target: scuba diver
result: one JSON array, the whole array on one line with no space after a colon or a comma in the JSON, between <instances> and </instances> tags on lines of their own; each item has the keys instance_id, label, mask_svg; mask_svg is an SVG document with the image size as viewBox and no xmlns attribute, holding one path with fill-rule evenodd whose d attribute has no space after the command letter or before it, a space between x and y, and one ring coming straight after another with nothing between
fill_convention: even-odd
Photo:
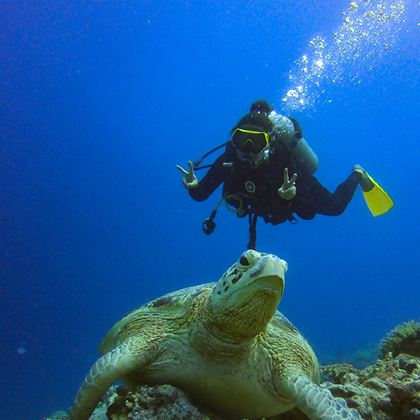
<instances>
[{"instance_id":1,"label":"scuba diver","mask_svg":"<svg viewBox=\"0 0 420 420\"><path fill-rule=\"evenodd\" d=\"M261 217L265 222L275 225L288 221L297 223L296 215L303 219L313 219L316 214L329 215L339 215L343 213L354 194L358 185L362 188L366 202L371 211L375 215L383 214L392 207L393 202L384 190L359 165L355 165L353 171L343 183L332 193L320 184L313 174L318 166L318 159L303 137L302 130L296 120L277 113L272 106L262 99L251 104L250 112L241 118L231 131L231 139L207 153L201 158L194 162L189 161L189 168L177 167L183 175L183 184L188 190L191 197L197 201L204 201L223 183L222 198L210 215L203 223L203 232L210 235L216 226L214 221L218 209L223 201L239 217L249 217L249 236L248 249L256 249L256 230L257 218ZM201 161L210 154L222 147L226 148L213 164L199 167ZM211 167L200 182L194 170L202 169Z\"/></svg>"}]
</instances>

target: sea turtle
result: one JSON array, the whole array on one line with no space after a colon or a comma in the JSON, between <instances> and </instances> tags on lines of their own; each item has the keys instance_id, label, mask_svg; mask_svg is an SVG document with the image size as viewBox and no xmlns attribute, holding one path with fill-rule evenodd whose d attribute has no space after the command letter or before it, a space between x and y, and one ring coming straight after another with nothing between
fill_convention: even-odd
<instances>
[{"instance_id":1,"label":"sea turtle","mask_svg":"<svg viewBox=\"0 0 420 420\"><path fill-rule=\"evenodd\" d=\"M297 407L312 419L360 419L360 415L353 409L349 409L343 399L333 397L328 390L319 386L319 367L316 356L307 342L293 325L276 309L284 291L287 262L273 255L247 250L223 275L217 283L210 283L184 289L168 294L142 306L125 317L110 330L100 346L101 357L93 366L77 394L70 416L74 420L88 419L109 386L119 379L130 385L153 384L172 384L186 391L195 402L226 418L257 418L273 416Z\"/></svg>"}]
</instances>

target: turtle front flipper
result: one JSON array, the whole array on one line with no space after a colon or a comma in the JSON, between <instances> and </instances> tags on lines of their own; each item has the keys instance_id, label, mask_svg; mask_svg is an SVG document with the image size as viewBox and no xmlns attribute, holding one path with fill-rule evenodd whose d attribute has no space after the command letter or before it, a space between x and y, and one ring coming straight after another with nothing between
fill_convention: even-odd
<instances>
[{"instance_id":1,"label":"turtle front flipper","mask_svg":"<svg viewBox=\"0 0 420 420\"><path fill-rule=\"evenodd\" d=\"M130 346L130 341L120 345L104 355L93 365L81 386L77 394L73 405L70 411L70 420L87 420L94 410L102 397L113 383L127 373L139 367L145 363L135 350L134 346Z\"/></svg>"},{"instance_id":2,"label":"turtle front flipper","mask_svg":"<svg viewBox=\"0 0 420 420\"><path fill-rule=\"evenodd\" d=\"M328 389L319 386L312 382L305 375L295 375L290 377L286 384L283 384L282 390L286 393L289 399L303 412L311 419L318 420L336 420L347 419L351 420L362 419L359 413L354 409L348 408L346 401L341 398L335 398Z\"/></svg>"}]
</instances>

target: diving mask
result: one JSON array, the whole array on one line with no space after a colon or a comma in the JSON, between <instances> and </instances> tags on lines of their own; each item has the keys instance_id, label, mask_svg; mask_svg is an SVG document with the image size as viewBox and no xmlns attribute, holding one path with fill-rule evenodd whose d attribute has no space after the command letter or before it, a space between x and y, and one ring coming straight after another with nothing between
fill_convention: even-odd
<instances>
[{"instance_id":1,"label":"diving mask","mask_svg":"<svg viewBox=\"0 0 420 420\"><path fill-rule=\"evenodd\" d=\"M232 136L232 142L236 149L242 152L255 154L259 153L266 148L269 143L270 138L269 134L265 132L255 131L238 128L236 128Z\"/></svg>"}]
</instances>

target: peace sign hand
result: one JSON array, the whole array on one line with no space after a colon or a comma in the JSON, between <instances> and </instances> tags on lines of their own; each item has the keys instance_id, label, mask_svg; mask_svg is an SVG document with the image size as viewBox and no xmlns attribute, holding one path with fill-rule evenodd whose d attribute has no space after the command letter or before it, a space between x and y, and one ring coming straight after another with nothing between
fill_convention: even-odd
<instances>
[{"instance_id":1,"label":"peace sign hand","mask_svg":"<svg viewBox=\"0 0 420 420\"><path fill-rule=\"evenodd\" d=\"M278 193L280 197L286 200L290 200L294 198L296 194L296 187L295 185L297 177L297 173L292 174L294 175L289 180L288 169L289 168L285 168L284 171L284 180L282 186L278 189Z\"/></svg>"},{"instance_id":2,"label":"peace sign hand","mask_svg":"<svg viewBox=\"0 0 420 420\"><path fill-rule=\"evenodd\" d=\"M176 165L177 169L183 174L183 179L182 181L184 186L188 189L192 189L198 187L199 183L198 179L195 174L194 171L193 164L190 160L188 163L189 165L189 169L187 170L180 166L181 165Z\"/></svg>"}]
</instances>

